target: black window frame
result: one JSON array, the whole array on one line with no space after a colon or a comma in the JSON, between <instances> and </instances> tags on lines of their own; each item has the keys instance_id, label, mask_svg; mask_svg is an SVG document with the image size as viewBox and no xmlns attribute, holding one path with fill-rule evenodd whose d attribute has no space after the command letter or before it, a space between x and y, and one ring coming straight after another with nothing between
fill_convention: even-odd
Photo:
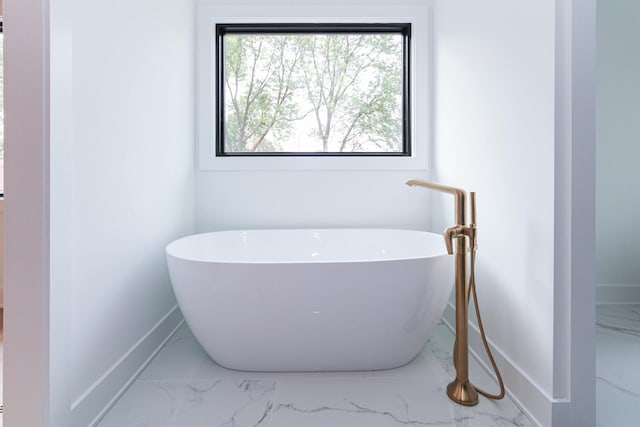
<instances>
[{"instance_id":1,"label":"black window frame","mask_svg":"<svg viewBox=\"0 0 640 427\"><path fill-rule=\"evenodd\" d=\"M221 157L412 157L411 115L411 23L216 23L215 28L215 104L216 108L215 127L215 157ZM224 147L224 114L225 110L224 89L224 46L223 37L227 34L386 34L384 33L402 34L403 40L402 137L402 151L394 152L225 152Z\"/></svg>"}]
</instances>

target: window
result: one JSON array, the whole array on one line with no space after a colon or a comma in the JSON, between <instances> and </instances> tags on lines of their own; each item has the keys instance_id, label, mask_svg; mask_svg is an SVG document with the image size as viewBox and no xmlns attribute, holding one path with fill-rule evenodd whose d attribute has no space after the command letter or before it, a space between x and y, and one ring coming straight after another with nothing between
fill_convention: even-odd
<instances>
[{"instance_id":1,"label":"window","mask_svg":"<svg viewBox=\"0 0 640 427\"><path fill-rule=\"evenodd\" d=\"M426 170L429 164L427 155L431 137L431 76L429 62L431 47L429 35L430 9L428 2L399 0L395 3L335 0L288 2L250 0L239 2L224 0L214 5L201 3L196 6L196 135L200 170Z\"/></svg>"},{"instance_id":2,"label":"window","mask_svg":"<svg viewBox=\"0 0 640 427\"><path fill-rule=\"evenodd\" d=\"M410 129L409 53L410 23L364 24L360 23L308 24L216 24L216 136L216 156L303 155L361 155L411 156Z\"/></svg>"}]
</instances>

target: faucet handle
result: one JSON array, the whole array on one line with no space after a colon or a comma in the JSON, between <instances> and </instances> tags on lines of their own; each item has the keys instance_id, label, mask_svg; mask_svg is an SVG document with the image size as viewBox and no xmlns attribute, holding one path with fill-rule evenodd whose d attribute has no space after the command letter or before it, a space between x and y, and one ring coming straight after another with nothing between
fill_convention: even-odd
<instances>
[{"instance_id":1,"label":"faucet handle","mask_svg":"<svg viewBox=\"0 0 640 427\"><path fill-rule=\"evenodd\" d=\"M453 239L458 233L458 227L456 226L452 226L454 227L449 227L444 230L443 235L448 254L452 255L454 253L453 248Z\"/></svg>"},{"instance_id":2,"label":"faucet handle","mask_svg":"<svg viewBox=\"0 0 640 427\"><path fill-rule=\"evenodd\" d=\"M471 221L469 234L470 244L470 250L477 250L477 230L476 207L476 192L470 192L470 199Z\"/></svg>"},{"instance_id":3,"label":"faucet handle","mask_svg":"<svg viewBox=\"0 0 640 427\"><path fill-rule=\"evenodd\" d=\"M471 224L473 225L477 225L476 218L476 193L474 192L470 192L470 206Z\"/></svg>"}]
</instances>

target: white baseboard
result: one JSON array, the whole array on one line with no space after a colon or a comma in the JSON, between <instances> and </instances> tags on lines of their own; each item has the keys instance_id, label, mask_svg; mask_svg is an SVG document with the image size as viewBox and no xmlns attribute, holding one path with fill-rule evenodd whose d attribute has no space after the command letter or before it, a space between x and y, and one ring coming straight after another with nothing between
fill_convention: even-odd
<instances>
[{"instance_id":1,"label":"white baseboard","mask_svg":"<svg viewBox=\"0 0 640 427\"><path fill-rule=\"evenodd\" d=\"M542 427L569 425L569 402L561 399L554 399L545 392L533 381L498 348L489 340L490 345L496 362L501 371L505 385L507 394L514 402L533 422ZM483 347L479 330L475 326L470 324L468 334L470 353L491 376L495 377ZM448 327L455 333L455 309L450 302L445 311L444 320Z\"/></svg>"},{"instance_id":2,"label":"white baseboard","mask_svg":"<svg viewBox=\"0 0 640 427\"><path fill-rule=\"evenodd\" d=\"M74 426L95 426L117 400L135 380L140 373L152 359L183 322L182 314L176 305L144 336L89 388L71 404L71 412Z\"/></svg>"},{"instance_id":3,"label":"white baseboard","mask_svg":"<svg viewBox=\"0 0 640 427\"><path fill-rule=\"evenodd\" d=\"M596 304L640 304L640 284L596 284Z\"/></svg>"}]
</instances>

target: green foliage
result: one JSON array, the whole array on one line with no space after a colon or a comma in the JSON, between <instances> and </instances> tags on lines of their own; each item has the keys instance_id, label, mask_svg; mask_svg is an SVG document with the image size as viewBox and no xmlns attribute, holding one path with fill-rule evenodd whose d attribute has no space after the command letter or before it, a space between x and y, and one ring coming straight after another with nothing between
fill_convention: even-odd
<instances>
[{"instance_id":1,"label":"green foliage","mask_svg":"<svg viewBox=\"0 0 640 427\"><path fill-rule=\"evenodd\" d=\"M265 151L278 151L277 138L285 136L289 130L288 122L295 119L298 107L292 97L299 83L293 76L296 71L301 52L293 42L292 36L236 35L225 36L226 59L225 64L225 87L226 131L227 151L238 152Z\"/></svg>"},{"instance_id":2,"label":"green foliage","mask_svg":"<svg viewBox=\"0 0 640 427\"><path fill-rule=\"evenodd\" d=\"M365 152L385 152L400 151L402 143L402 40L400 35L369 34L260 35L225 35L225 147L228 152L282 151Z\"/></svg>"}]
</instances>

